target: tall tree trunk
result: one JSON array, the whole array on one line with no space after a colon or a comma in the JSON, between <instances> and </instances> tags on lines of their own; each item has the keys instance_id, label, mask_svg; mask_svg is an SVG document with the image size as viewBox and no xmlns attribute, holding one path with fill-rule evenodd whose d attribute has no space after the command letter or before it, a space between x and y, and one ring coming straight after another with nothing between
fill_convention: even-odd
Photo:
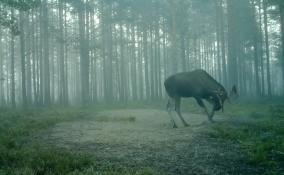
<instances>
[{"instance_id":1,"label":"tall tree trunk","mask_svg":"<svg viewBox=\"0 0 284 175\"><path fill-rule=\"evenodd\" d=\"M255 36L253 44L254 46L254 68L255 78L256 94L258 96L260 96L261 93L260 88L259 71L259 57L258 52L259 54L259 49L256 37Z\"/></svg>"},{"instance_id":2,"label":"tall tree trunk","mask_svg":"<svg viewBox=\"0 0 284 175\"><path fill-rule=\"evenodd\" d=\"M120 30L119 28L120 34L120 49L119 47L120 51L120 74L121 82L120 86L121 84L120 90L121 90L120 94L120 98L122 102L125 102L126 100L126 76L127 76L125 68L126 66L125 60L124 56L125 58L124 51L124 40L123 42L124 37L123 26L122 22L120 22Z\"/></svg>"},{"instance_id":3,"label":"tall tree trunk","mask_svg":"<svg viewBox=\"0 0 284 175\"><path fill-rule=\"evenodd\" d=\"M149 32L150 38L150 63L149 61L150 65L150 73L149 71L150 77L151 82L150 80L151 97L151 100L154 100L156 96L156 92L155 85L156 84L155 79L155 68L154 64L155 64L154 62L155 60L153 52L153 24L151 24L150 27L150 34Z\"/></svg>"},{"instance_id":4,"label":"tall tree trunk","mask_svg":"<svg viewBox=\"0 0 284 175\"><path fill-rule=\"evenodd\" d=\"M108 93L108 97L107 101L110 103L112 103L113 99L113 48L112 23L112 6L110 5L107 13L107 27L106 25L107 33L107 69L107 75Z\"/></svg>"},{"instance_id":5,"label":"tall tree trunk","mask_svg":"<svg viewBox=\"0 0 284 175\"><path fill-rule=\"evenodd\" d=\"M138 45L138 76L139 82L138 80L139 94L139 100L142 100L144 96L144 92L143 94L144 88L143 73L143 69L142 65L143 67L142 61L143 63L143 54L142 56L143 49L142 32L140 27L139 25L138 32L138 42L139 40Z\"/></svg>"},{"instance_id":6,"label":"tall tree trunk","mask_svg":"<svg viewBox=\"0 0 284 175\"><path fill-rule=\"evenodd\" d=\"M149 65L148 50L147 37L148 39L147 34L147 30L146 26L143 26L143 54L145 65L144 63L145 69L145 83L146 95L146 99L149 100L150 96L150 91L149 74Z\"/></svg>"},{"instance_id":7,"label":"tall tree trunk","mask_svg":"<svg viewBox=\"0 0 284 175\"><path fill-rule=\"evenodd\" d=\"M260 51L259 49L260 59L260 67L261 83L261 96L264 96L265 94L265 81L264 77L265 79L264 72L264 58L263 41L263 31L262 26L263 22L262 15L262 9L263 9L262 5L261 0L259 0L258 3L258 12L259 20L258 24L260 33L259 40L259 47Z\"/></svg>"},{"instance_id":8,"label":"tall tree trunk","mask_svg":"<svg viewBox=\"0 0 284 175\"><path fill-rule=\"evenodd\" d=\"M222 76L221 59L221 53L220 55L221 49L221 36L220 38L221 33L220 24L220 19L221 21L220 17L221 15L219 14L223 12L219 12L221 11L220 1L218 0L216 0L215 4L216 8L216 34L217 50L217 57L216 55L217 63L218 77L220 81L222 80Z\"/></svg>"},{"instance_id":9,"label":"tall tree trunk","mask_svg":"<svg viewBox=\"0 0 284 175\"><path fill-rule=\"evenodd\" d=\"M59 84L58 79L55 79L55 74L58 74L58 72L56 72L56 68L55 67L57 61L58 63L58 60L55 60L55 47L52 45L51 44L50 51L50 56L49 54L50 60L49 58L50 62L50 66L49 73L51 77L50 78L50 103L53 103L55 99L54 96L55 98L55 83ZM50 38L51 42L54 42L54 38ZM53 20L54 19L51 19L51 23Z\"/></svg>"},{"instance_id":10,"label":"tall tree trunk","mask_svg":"<svg viewBox=\"0 0 284 175\"><path fill-rule=\"evenodd\" d=\"M225 34L225 29L224 20L225 22L224 18L223 5L222 7L223 0L221 0L220 9L220 37L221 50L222 64L222 68L223 80L225 87L228 87L228 74L227 70L226 55L226 51Z\"/></svg>"},{"instance_id":11,"label":"tall tree trunk","mask_svg":"<svg viewBox=\"0 0 284 175\"><path fill-rule=\"evenodd\" d=\"M85 65L85 72L84 70L85 78L85 83L86 99L87 103L90 103L90 69L90 13L88 8L89 0L86 0L85 7L85 21L86 27L85 32L86 30L85 37L85 60L86 58Z\"/></svg>"},{"instance_id":12,"label":"tall tree trunk","mask_svg":"<svg viewBox=\"0 0 284 175\"><path fill-rule=\"evenodd\" d=\"M255 4L253 0L252 4L252 8L251 6L252 11L253 23L254 34L253 38L254 56L254 63L255 77L256 95L259 96L261 95L261 89L259 73L259 57L260 59L259 52L260 54L259 50L262 49L259 45L259 32L260 32L257 26L257 21L256 17Z\"/></svg>"},{"instance_id":13,"label":"tall tree trunk","mask_svg":"<svg viewBox=\"0 0 284 175\"><path fill-rule=\"evenodd\" d=\"M177 54L177 38L176 34L177 29L176 18L177 15L175 14L177 13L176 9L177 9L175 1L171 1L171 21L172 19L171 26L171 30L170 37L172 45L171 50L171 70L170 74L172 74L177 73L178 69L178 62L176 58Z\"/></svg>"},{"instance_id":14,"label":"tall tree trunk","mask_svg":"<svg viewBox=\"0 0 284 175\"><path fill-rule=\"evenodd\" d=\"M68 46L66 43L64 49L65 63L64 70L65 70L64 74L65 74L64 86L63 90L64 89L65 104L68 105L69 101L69 92L68 75L68 56L69 58L68 51ZM64 37L62 38L68 38L68 35L69 31L68 33L67 20L67 5L65 2L64 7Z\"/></svg>"},{"instance_id":15,"label":"tall tree trunk","mask_svg":"<svg viewBox=\"0 0 284 175\"><path fill-rule=\"evenodd\" d=\"M81 4L78 12L79 26L80 46L80 67L81 89L81 93L82 103L84 104L88 104L89 102L89 55L88 50L89 50L86 37L86 13L83 2Z\"/></svg>"},{"instance_id":16,"label":"tall tree trunk","mask_svg":"<svg viewBox=\"0 0 284 175\"><path fill-rule=\"evenodd\" d=\"M96 64L97 66L96 54L96 50L93 48L90 52L90 57L91 55L90 62L90 80L91 78L90 84L91 82L90 88L91 86L90 94L92 98L92 103L96 103L98 101L97 88L97 69ZM95 15L94 11L91 11L90 14L90 27L91 35L90 37L92 42L94 43L96 42L95 39L96 35L95 30Z\"/></svg>"},{"instance_id":17,"label":"tall tree trunk","mask_svg":"<svg viewBox=\"0 0 284 175\"><path fill-rule=\"evenodd\" d=\"M44 41L43 37L44 31L43 33L44 28L43 26L43 22L44 21L40 22L40 37L38 37L38 43L40 43L40 45L37 50L38 50L39 57L38 58L37 73L38 81L37 79L38 87L38 105L43 105L44 103L44 64L43 62L44 58L43 53ZM40 21L43 18L42 7L41 8L39 13L40 15Z\"/></svg>"},{"instance_id":18,"label":"tall tree trunk","mask_svg":"<svg viewBox=\"0 0 284 175\"><path fill-rule=\"evenodd\" d=\"M132 72L131 70L132 84L133 100L137 100L137 79L136 72L137 74L136 65L137 60L136 53L136 41L135 36L136 36L135 32L135 28L133 23L131 26L131 37L132 41L131 56L131 66Z\"/></svg>"},{"instance_id":19,"label":"tall tree trunk","mask_svg":"<svg viewBox=\"0 0 284 175\"><path fill-rule=\"evenodd\" d=\"M267 22L268 24L267 17L267 0L264 0L263 2L264 18L264 23L265 39L265 45L266 63L267 83L267 92L269 97L271 97L272 93L271 95L271 85L270 68L270 56L269 45L268 30L268 26Z\"/></svg>"},{"instance_id":20,"label":"tall tree trunk","mask_svg":"<svg viewBox=\"0 0 284 175\"><path fill-rule=\"evenodd\" d=\"M186 35L182 34L181 34L180 38L181 48L180 47L181 55L182 70L182 72L185 72L186 70L186 51L185 44L185 40L184 36Z\"/></svg>"},{"instance_id":21,"label":"tall tree trunk","mask_svg":"<svg viewBox=\"0 0 284 175\"><path fill-rule=\"evenodd\" d=\"M38 64L39 60L38 62L40 56L39 55L39 49L38 49L40 44L38 41L38 40L35 35L32 35L32 39L31 37L32 43L32 47L33 51L32 60L33 64L32 65L32 76L33 90L33 94L34 100L33 104L37 106L38 104L39 106L39 96L38 89L39 91L38 81L39 83L38 76L38 69L39 71ZM36 11L34 9L32 12L32 28L31 33L34 34L37 30L37 26L35 22L36 17L35 14Z\"/></svg>"},{"instance_id":22,"label":"tall tree trunk","mask_svg":"<svg viewBox=\"0 0 284 175\"><path fill-rule=\"evenodd\" d=\"M164 70L164 78L167 78L168 76L169 65L168 62L166 48L167 48L166 43L167 45L166 40L167 42L166 38L167 34L166 36L166 21L164 18L163 23L163 31L165 31L165 33L163 35L163 47L162 45L163 50L163 54Z\"/></svg>"},{"instance_id":23,"label":"tall tree trunk","mask_svg":"<svg viewBox=\"0 0 284 175\"><path fill-rule=\"evenodd\" d=\"M4 93L4 83L5 81L3 68L4 64L4 58L3 53L4 55L2 48L3 50L2 43L3 45L2 40L2 31L0 27L0 106L3 106L5 102L4 103L5 98Z\"/></svg>"},{"instance_id":24,"label":"tall tree trunk","mask_svg":"<svg viewBox=\"0 0 284 175\"><path fill-rule=\"evenodd\" d=\"M156 87L158 91L158 98L161 99L162 95L162 86L161 69L161 58L160 41L159 26L159 22L157 23L158 27L156 27L156 32L155 36L156 40L156 51L157 55L156 60L157 58L156 62L157 61L156 67L157 73L157 87Z\"/></svg>"},{"instance_id":25,"label":"tall tree trunk","mask_svg":"<svg viewBox=\"0 0 284 175\"><path fill-rule=\"evenodd\" d=\"M58 95L60 104L64 105L67 103L66 100L66 91L65 86L66 84L65 79L66 81L65 70L65 57L64 40L64 28L63 11L63 2L59 0L59 7L58 5L59 11L58 9L59 15L59 37L60 35L59 44L59 80L58 89L59 94Z\"/></svg>"},{"instance_id":26,"label":"tall tree trunk","mask_svg":"<svg viewBox=\"0 0 284 175\"><path fill-rule=\"evenodd\" d=\"M10 44L11 50L11 74L10 72L11 76L11 103L12 107L16 107L15 92L15 37L13 33L11 33L11 40ZM13 19L14 15L14 11L12 8L11 12L11 16Z\"/></svg>"},{"instance_id":27,"label":"tall tree trunk","mask_svg":"<svg viewBox=\"0 0 284 175\"><path fill-rule=\"evenodd\" d=\"M281 87L284 87L284 4L283 2L281 5L280 3L280 20L281 32L282 48L282 80L283 86ZM284 88L283 89L283 96L284 94Z\"/></svg>"},{"instance_id":28,"label":"tall tree trunk","mask_svg":"<svg viewBox=\"0 0 284 175\"><path fill-rule=\"evenodd\" d=\"M42 80L44 80L44 105L50 105L50 75L49 56L49 29L48 31L49 26L48 13L47 0L44 0L42 3L42 18L43 26L42 24L43 30L42 28L43 34L43 53L44 51L43 59L44 57L43 63L44 75Z\"/></svg>"},{"instance_id":29,"label":"tall tree trunk","mask_svg":"<svg viewBox=\"0 0 284 175\"><path fill-rule=\"evenodd\" d=\"M33 33L31 33L32 28L29 22L28 23L27 21L25 26L27 30L26 39L26 48L27 52L26 57L26 87L27 101L27 105L31 105L32 103L32 72L31 63L32 65L31 59L32 53L33 51L31 47L32 43L31 36ZM25 16L28 22L30 19L30 13L28 12L27 11Z\"/></svg>"},{"instance_id":30,"label":"tall tree trunk","mask_svg":"<svg viewBox=\"0 0 284 175\"><path fill-rule=\"evenodd\" d=\"M238 32L236 28L236 14L238 13L235 8L235 4L238 3L237 0L227 0L228 12L228 63L229 85L230 87L235 84L237 83L238 79L237 74L238 76L237 67L237 42L238 42L237 38Z\"/></svg>"},{"instance_id":31,"label":"tall tree trunk","mask_svg":"<svg viewBox=\"0 0 284 175\"><path fill-rule=\"evenodd\" d=\"M25 24L24 14L21 10L20 12L20 42L21 62L21 72L22 90L22 105L25 107L27 104L26 84L26 54L25 49L26 51L25 42L25 37L24 22Z\"/></svg>"}]
</instances>

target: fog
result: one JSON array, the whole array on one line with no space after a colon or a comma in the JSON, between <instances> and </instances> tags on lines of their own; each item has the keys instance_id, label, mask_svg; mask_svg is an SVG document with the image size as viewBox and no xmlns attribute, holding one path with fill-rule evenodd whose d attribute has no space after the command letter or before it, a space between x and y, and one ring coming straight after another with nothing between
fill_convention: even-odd
<instances>
[{"instance_id":1,"label":"fog","mask_svg":"<svg viewBox=\"0 0 284 175\"><path fill-rule=\"evenodd\" d=\"M78 172L85 174L97 172L104 174L115 172L126 174L255 174L263 173L272 174L283 173L283 129L279 124L283 123L284 107L284 1L280 0L21 0L0 0L0 121L0 143L4 144L2 153L0 145L0 172L11 174L11 169L17 169L16 174L24 169L27 174L65 174ZM19 152L19 164L11 164L3 153L9 152L12 143ZM33 148L26 154L40 157L32 157L30 162L25 160L26 143L39 146L39 150ZM37 163L37 159L54 162L54 167L49 171ZM57 155L57 150L65 150L66 161L57 157L53 159L45 155ZM86 164L68 161L78 159L84 162L85 158L77 155L82 153L92 157ZM55 167L57 159L68 167L83 167L71 169ZM93 156L99 164L93 165ZM15 136L12 132L19 133L19 138ZM179 163L179 158L184 161L184 165ZM169 84L164 83L170 76ZM218 158L222 163L216 164ZM224 148L224 156L220 156ZM1 170L1 164L6 165ZM45 151L43 147L51 152Z\"/></svg>"},{"instance_id":2,"label":"fog","mask_svg":"<svg viewBox=\"0 0 284 175\"><path fill-rule=\"evenodd\" d=\"M85 1L44 1L40 4L35 1L12 4L2 1L1 6L1 58L0 75L1 79L0 94L1 106L47 106L57 104L66 105L70 104L77 105L94 104L100 102L121 102L158 100L166 98L163 82L169 76L179 72L191 71L197 69L204 69L221 84L228 89L233 85L237 86L241 97L275 97L283 96L283 61L281 33L282 24L279 6L274 3L258 1L214 1L198 0L176 1ZM15 6L11 10L8 6Z\"/></svg>"}]
</instances>

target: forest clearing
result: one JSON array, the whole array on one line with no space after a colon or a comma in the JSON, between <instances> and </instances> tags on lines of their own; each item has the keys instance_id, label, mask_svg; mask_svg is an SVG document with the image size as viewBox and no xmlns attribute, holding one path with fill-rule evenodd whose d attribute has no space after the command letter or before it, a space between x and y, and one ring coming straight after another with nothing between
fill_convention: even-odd
<instances>
[{"instance_id":1,"label":"forest clearing","mask_svg":"<svg viewBox=\"0 0 284 175\"><path fill-rule=\"evenodd\" d=\"M0 175L170 175L284 175L284 0L0 0Z\"/></svg>"},{"instance_id":2,"label":"forest clearing","mask_svg":"<svg viewBox=\"0 0 284 175\"><path fill-rule=\"evenodd\" d=\"M212 139L201 133L208 129L208 124L206 115L188 114L186 118L192 126L173 129L169 123L169 117L166 111L149 109L137 109L125 110L118 110L104 111L86 121L71 122L61 123L55 126L46 137L47 143L63 148L79 151L86 152L95 156L101 164L109 163L109 166L131 168L137 171L150 169L155 174L227 174L252 173L243 160L244 159L239 147L232 142L228 141L222 143L217 140ZM224 122L229 120L221 117L217 117L218 122Z\"/></svg>"},{"instance_id":3,"label":"forest clearing","mask_svg":"<svg viewBox=\"0 0 284 175\"><path fill-rule=\"evenodd\" d=\"M249 103L245 106L238 104L225 106L225 113L218 113L215 117L216 123L210 123L205 115L196 104L190 101L183 106L184 116L190 127L184 127L180 121L177 128L172 128L166 110L158 103L150 105L130 105L126 110L124 106L118 105L103 108L65 109L54 109L21 113L2 109L1 113L7 116L1 115L1 135L0 163L3 165L0 172L4 174L205 174L279 174L283 173L283 112L283 103L279 103L269 106L265 104L255 104ZM245 109L240 112L240 108Z\"/></svg>"}]
</instances>

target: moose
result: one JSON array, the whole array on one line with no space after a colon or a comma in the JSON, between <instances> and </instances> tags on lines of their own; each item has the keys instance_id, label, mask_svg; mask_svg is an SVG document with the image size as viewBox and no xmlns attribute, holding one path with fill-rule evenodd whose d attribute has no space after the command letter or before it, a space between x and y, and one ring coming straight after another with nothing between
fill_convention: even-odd
<instances>
[{"instance_id":1,"label":"moose","mask_svg":"<svg viewBox=\"0 0 284 175\"><path fill-rule=\"evenodd\" d=\"M167 104L167 109L171 118L172 123L174 128L178 127L177 126L171 114L172 108L172 101L174 104L175 110L180 118L184 126L188 126L187 122L186 122L181 114L180 108L181 102L181 97L194 97L200 107L204 108L210 122L214 122L213 120L214 112L223 109L224 104L225 100L231 101L224 87L219 83L205 71L200 69L189 72L184 72L173 75L167 78L164 83L165 88L168 95L170 97ZM213 107L211 112L208 111L202 99L204 99L208 102L213 105ZM237 91L235 85L234 85L230 93L230 97L231 96L237 95Z\"/></svg>"}]
</instances>

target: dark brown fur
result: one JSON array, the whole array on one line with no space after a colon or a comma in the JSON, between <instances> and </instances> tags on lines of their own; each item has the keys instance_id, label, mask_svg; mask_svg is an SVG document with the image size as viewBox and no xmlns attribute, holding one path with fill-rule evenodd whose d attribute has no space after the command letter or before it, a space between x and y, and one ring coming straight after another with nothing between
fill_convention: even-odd
<instances>
[{"instance_id":1,"label":"dark brown fur","mask_svg":"<svg viewBox=\"0 0 284 175\"><path fill-rule=\"evenodd\" d=\"M191 72L186 72L180 73L173 75L166 79L164 83L166 91L170 98L167 107L170 113L171 102L171 98L175 103L175 109L178 114L186 127L188 125L183 118L180 112L180 107L181 97L191 97L195 98L198 104L203 108L204 108L207 114L210 121L213 121L212 118L214 114L214 111L219 111L217 110L223 109L223 105L224 101L228 98L227 93L224 87L213 78L204 70L199 69ZM202 100L203 98L213 105L213 109L211 113L209 113L204 104ZM173 126L176 127L176 126L172 118Z\"/></svg>"}]
</instances>

